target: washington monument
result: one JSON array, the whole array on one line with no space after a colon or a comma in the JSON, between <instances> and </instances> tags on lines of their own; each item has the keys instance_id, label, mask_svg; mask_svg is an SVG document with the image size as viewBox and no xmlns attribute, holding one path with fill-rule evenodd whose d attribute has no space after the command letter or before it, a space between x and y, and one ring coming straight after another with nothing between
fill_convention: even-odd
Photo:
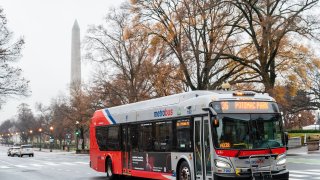
<instances>
[{"instance_id":1,"label":"washington monument","mask_svg":"<svg viewBox=\"0 0 320 180\"><path fill-rule=\"evenodd\" d=\"M70 85L71 89L77 87L81 84L81 61L80 42L80 29L77 21L76 19L73 25L72 32L71 51L71 78Z\"/></svg>"}]
</instances>

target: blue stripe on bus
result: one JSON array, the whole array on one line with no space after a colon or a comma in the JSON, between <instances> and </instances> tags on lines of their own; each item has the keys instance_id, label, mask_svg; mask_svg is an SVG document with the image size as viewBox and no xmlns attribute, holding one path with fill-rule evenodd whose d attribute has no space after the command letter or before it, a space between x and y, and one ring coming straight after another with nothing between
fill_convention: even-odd
<instances>
[{"instance_id":1,"label":"blue stripe on bus","mask_svg":"<svg viewBox=\"0 0 320 180\"><path fill-rule=\"evenodd\" d=\"M116 122L111 115L108 109L105 109L105 111L107 114L107 115L114 125L115 123L116 125Z\"/></svg>"}]
</instances>

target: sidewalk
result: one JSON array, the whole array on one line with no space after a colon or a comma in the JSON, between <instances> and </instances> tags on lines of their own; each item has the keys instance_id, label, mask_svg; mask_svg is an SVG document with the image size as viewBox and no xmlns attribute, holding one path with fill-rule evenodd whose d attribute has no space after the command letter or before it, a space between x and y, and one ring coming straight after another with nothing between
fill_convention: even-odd
<instances>
[{"instance_id":1,"label":"sidewalk","mask_svg":"<svg viewBox=\"0 0 320 180\"><path fill-rule=\"evenodd\" d=\"M75 151L68 151L70 152L66 151L57 149L53 149L52 152L50 152L50 149L46 149L42 148L40 152L39 148L34 148L32 149L36 152L52 153L59 154L76 154Z\"/></svg>"},{"instance_id":2,"label":"sidewalk","mask_svg":"<svg viewBox=\"0 0 320 180\"><path fill-rule=\"evenodd\" d=\"M311 155L313 154L320 155L320 150L314 151L308 151L307 146L300 146L302 147L290 148L287 150L287 156L298 156Z\"/></svg>"}]
</instances>

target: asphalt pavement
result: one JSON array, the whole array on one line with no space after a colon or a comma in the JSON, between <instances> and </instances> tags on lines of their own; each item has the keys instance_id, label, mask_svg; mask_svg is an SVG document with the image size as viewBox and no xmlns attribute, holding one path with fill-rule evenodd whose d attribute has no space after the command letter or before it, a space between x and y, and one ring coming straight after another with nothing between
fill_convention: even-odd
<instances>
[{"instance_id":1,"label":"asphalt pavement","mask_svg":"<svg viewBox=\"0 0 320 180\"><path fill-rule=\"evenodd\" d=\"M89 155L77 154L73 151L69 152L57 150L51 152L47 149L43 149L40 152L38 148L34 148L34 157L7 157L7 151L8 147L0 145L0 180L103 180L107 180L105 173L100 173L93 170L89 167ZM320 180L320 151L308 152L305 146L297 148L289 149L287 153L287 166L290 172L290 180ZM129 180L134 178L124 178Z\"/></svg>"},{"instance_id":2,"label":"asphalt pavement","mask_svg":"<svg viewBox=\"0 0 320 180\"><path fill-rule=\"evenodd\" d=\"M7 151L8 147L0 145L0 179L3 180L71 180L75 179L80 180L94 180L105 179L105 174L96 172L89 167L89 155L76 155L75 152L71 152L57 151L49 152L49 150L44 149L41 151L35 148L34 151L34 157L29 157L25 156L21 157L11 157L7 156Z\"/></svg>"},{"instance_id":3,"label":"asphalt pavement","mask_svg":"<svg viewBox=\"0 0 320 180\"><path fill-rule=\"evenodd\" d=\"M301 146L303 147L293 148L288 150L287 153L287 166L289 170L290 174L290 180L320 180L320 150L314 151L308 151L307 146Z\"/></svg>"}]
</instances>

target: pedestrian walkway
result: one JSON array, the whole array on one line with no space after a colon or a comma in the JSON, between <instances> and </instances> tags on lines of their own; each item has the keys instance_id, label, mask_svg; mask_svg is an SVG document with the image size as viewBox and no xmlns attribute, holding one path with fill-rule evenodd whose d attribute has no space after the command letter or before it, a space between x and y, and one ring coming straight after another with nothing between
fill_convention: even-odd
<instances>
[{"instance_id":1,"label":"pedestrian walkway","mask_svg":"<svg viewBox=\"0 0 320 180\"><path fill-rule=\"evenodd\" d=\"M40 152L39 148L33 148L34 151L38 152L51 153L53 153L58 154L56 153L61 154L75 154L75 151L66 151L58 149L53 149L52 152L50 152L50 149L46 149L42 148Z\"/></svg>"},{"instance_id":2,"label":"pedestrian walkway","mask_svg":"<svg viewBox=\"0 0 320 180\"><path fill-rule=\"evenodd\" d=\"M320 155L320 150L316 151L308 151L307 146L300 146L302 147L292 148L287 150L287 156L298 156L311 155L315 154L316 155Z\"/></svg>"}]
</instances>

